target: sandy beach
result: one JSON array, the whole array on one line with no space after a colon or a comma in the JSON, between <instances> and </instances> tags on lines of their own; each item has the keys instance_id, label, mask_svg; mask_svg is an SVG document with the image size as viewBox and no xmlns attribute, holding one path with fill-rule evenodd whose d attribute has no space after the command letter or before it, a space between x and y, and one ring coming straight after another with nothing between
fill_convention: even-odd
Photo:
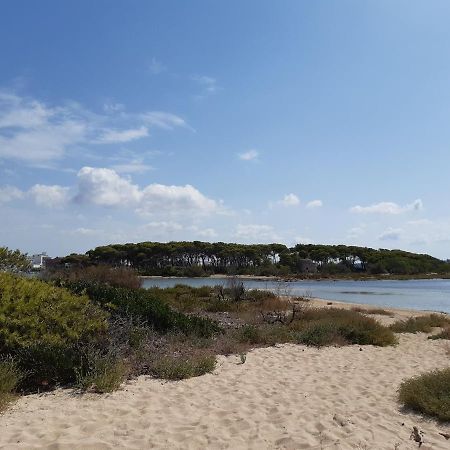
<instances>
[{"instance_id":1,"label":"sandy beach","mask_svg":"<svg viewBox=\"0 0 450 450\"><path fill-rule=\"evenodd\" d=\"M450 443L440 433L450 433L450 426L402 410L396 400L396 390L403 379L434 369L448 366L448 341L428 340L425 334L401 334L398 346L383 348L368 346L331 347L318 349L297 345L284 345L254 350L248 353L246 362L242 365L238 356L220 357L215 373L179 382L168 382L142 377L124 384L121 390L109 395L77 394L70 390L59 390L49 393L23 397L0 417L0 449L26 448L81 449L131 448L186 449L396 449L400 450L419 448L410 438L412 427L417 425L425 434L425 443L420 449L449 449ZM392 310L393 316L375 316L385 323L420 313L416 311ZM355 305L333 303L332 307L351 307ZM314 299L315 305L327 305L324 301Z\"/></svg>"}]
</instances>

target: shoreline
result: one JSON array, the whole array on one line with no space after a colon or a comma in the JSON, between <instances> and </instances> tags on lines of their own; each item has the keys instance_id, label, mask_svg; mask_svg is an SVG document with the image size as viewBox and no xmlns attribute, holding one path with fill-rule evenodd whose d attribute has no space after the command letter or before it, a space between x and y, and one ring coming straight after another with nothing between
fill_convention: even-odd
<instances>
[{"instance_id":1,"label":"shoreline","mask_svg":"<svg viewBox=\"0 0 450 450\"><path fill-rule=\"evenodd\" d=\"M184 276L173 276L151 275L139 275L139 278L144 279L233 279L231 278L242 279L268 281L293 282L308 281L315 281L319 282L324 281L353 281L357 282L366 281L403 281L442 280L450 280L450 275L444 274L440 274L443 276L435 276L439 274L425 274L413 276L390 275L377 277L378 276L346 277L331 277L326 276L320 277L297 277L291 276L287 277L271 275L270 276L256 275L240 275L212 274L214 275L196 277Z\"/></svg>"}]
</instances>

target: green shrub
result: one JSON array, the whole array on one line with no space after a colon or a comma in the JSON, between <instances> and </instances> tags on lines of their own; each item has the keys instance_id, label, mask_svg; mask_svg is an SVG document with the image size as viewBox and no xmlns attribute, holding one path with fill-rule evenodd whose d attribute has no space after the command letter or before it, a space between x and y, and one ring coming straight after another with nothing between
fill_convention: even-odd
<instances>
[{"instance_id":1,"label":"green shrub","mask_svg":"<svg viewBox=\"0 0 450 450\"><path fill-rule=\"evenodd\" d=\"M403 382L399 389L399 400L405 407L410 408L418 412L432 416L444 421L450 421L450 368L440 370L436 370L410 379Z\"/></svg>"},{"instance_id":2,"label":"green shrub","mask_svg":"<svg viewBox=\"0 0 450 450\"><path fill-rule=\"evenodd\" d=\"M427 333L431 332L433 328L438 327L444 327L450 325L450 320L446 316L437 314L431 314L426 316L412 317L406 320L396 322L390 326L391 330L398 333L412 333L423 332Z\"/></svg>"},{"instance_id":3,"label":"green shrub","mask_svg":"<svg viewBox=\"0 0 450 450\"><path fill-rule=\"evenodd\" d=\"M116 313L133 317L143 322L148 326L152 326L156 331L164 333L170 331L180 331L186 334L193 334L202 337L209 337L221 330L217 323L209 319L193 316L189 316L173 310L163 301L152 296L150 292L144 289L130 289L113 287L97 283L81 282L67 283L66 286L75 293L80 294L86 293L91 299L104 307L109 308Z\"/></svg>"},{"instance_id":4,"label":"green shrub","mask_svg":"<svg viewBox=\"0 0 450 450\"><path fill-rule=\"evenodd\" d=\"M180 357L166 356L162 357L154 362L150 370L153 376L164 379L173 380L180 380L202 375L213 371L216 366L216 357L212 355L202 355L200 356L191 356L186 358Z\"/></svg>"},{"instance_id":5,"label":"green shrub","mask_svg":"<svg viewBox=\"0 0 450 450\"><path fill-rule=\"evenodd\" d=\"M0 273L0 355L12 355L26 375L22 384L27 388L37 385L45 385L73 381L75 375L74 368L79 362L79 349L85 342L97 342L103 339L107 330L107 314L91 303L86 296L78 297L65 290L34 279L28 279Z\"/></svg>"},{"instance_id":6,"label":"green shrub","mask_svg":"<svg viewBox=\"0 0 450 450\"><path fill-rule=\"evenodd\" d=\"M14 397L15 390L21 381L23 377L23 375L17 363L11 358L5 358L2 360L0 360L0 413Z\"/></svg>"},{"instance_id":7,"label":"green shrub","mask_svg":"<svg viewBox=\"0 0 450 450\"><path fill-rule=\"evenodd\" d=\"M396 339L392 331L371 318L354 311L343 309L334 308L330 309L326 308L312 308L302 311L301 319L293 322L290 326L297 333L296 337L299 342L307 345L322 346L336 344L340 345L349 344L367 345L384 346L396 344Z\"/></svg>"},{"instance_id":8,"label":"green shrub","mask_svg":"<svg viewBox=\"0 0 450 450\"><path fill-rule=\"evenodd\" d=\"M255 344L260 344L264 343L262 333L259 327L251 325L245 325L237 330L237 335L238 341L242 343Z\"/></svg>"},{"instance_id":9,"label":"green shrub","mask_svg":"<svg viewBox=\"0 0 450 450\"><path fill-rule=\"evenodd\" d=\"M100 393L104 393L111 392L119 388L125 377L127 372L127 368L123 361L121 361L114 357L109 355L104 356L94 355L89 358L85 367L77 372L77 385L83 390L88 390Z\"/></svg>"}]
</instances>

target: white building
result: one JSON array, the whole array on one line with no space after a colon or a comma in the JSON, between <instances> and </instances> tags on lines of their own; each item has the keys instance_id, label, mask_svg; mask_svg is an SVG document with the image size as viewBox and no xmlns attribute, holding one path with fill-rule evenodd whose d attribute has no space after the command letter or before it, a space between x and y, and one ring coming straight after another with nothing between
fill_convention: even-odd
<instances>
[{"instance_id":1,"label":"white building","mask_svg":"<svg viewBox=\"0 0 450 450\"><path fill-rule=\"evenodd\" d=\"M50 258L47 254L46 252L41 252L43 253L33 255L29 257L31 265L31 268L37 270L43 269L45 266L45 260L49 258Z\"/></svg>"}]
</instances>

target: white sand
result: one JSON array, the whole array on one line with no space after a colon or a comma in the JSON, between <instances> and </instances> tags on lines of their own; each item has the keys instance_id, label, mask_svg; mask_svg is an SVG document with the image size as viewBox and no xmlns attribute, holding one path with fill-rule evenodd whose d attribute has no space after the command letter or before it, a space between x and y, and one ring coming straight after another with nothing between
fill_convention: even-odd
<instances>
[{"instance_id":1,"label":"white sand","mask_svg":"<svg viewBox=\"0 0 450 450\"><path fill-rule=\"evenodd\" d=\"M428 340L425 334L411 335L400 335L400 343L397 347L378 348L370 346L314 349L298 345L287 345L255 350L249 353L245 364L241 364L238 357L221 357L216 373L180 382L163 382L145 377L132 381L113 394L101 396L91 394L82 396L61 390L49 394L24 396L9 410L0 417L0 448L101 449L105 448L212 449L385 449L394 450L417 449L418 445L409 439L414 424L425 432L425 443L420 449L450 449L450 443L439 432L450 433L450 427L402 410L396 400L396 391L402 379L436 368L449 366L448 341Z\"/></svg>"}]
</instances>

